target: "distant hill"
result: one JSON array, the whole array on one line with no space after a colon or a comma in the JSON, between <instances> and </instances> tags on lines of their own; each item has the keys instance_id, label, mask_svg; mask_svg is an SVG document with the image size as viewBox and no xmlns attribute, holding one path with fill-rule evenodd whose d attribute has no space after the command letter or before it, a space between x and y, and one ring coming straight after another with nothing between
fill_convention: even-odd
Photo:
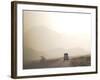
<instances>
[{"instance_id":1,"label":"distant hill","mask_svg":"<svg viewBox=\"0 0 100 80\"><path fill-rule=\"evenodd\" d=\"M36 50L41 50L39 51L44 50L45 51L46 50L58 48L62 48L66 46L66 47L71 45L72 44L68 42L72 39L69 38L72 36L67 36L67 34L65 35L62 34L48 28L44 26L33 26L32 29L27 30L27 32L24 32L24 46L26 46L30 48L32 48Z\"/></svg>"},{"instance_id":2,"label":"distant hill","mask_svg":"<svg viewBox=\"0 0 100 80\"><path fill-rule=\"evenodd\" d=\"M23 61L25 65L29 63L30 64L34 63L32 64L34 64L40 61L41 60L41 56L44 56L46 59L51 61L52 63L51 59L52 60L58 59L56 61L59 63L59 61L57 61L60 58L64 57L64 53L68 53L69 54L69 58L84 56L88 55L89 54L91 53L87 51L82 48L79 48L81 47L83 43L81 42L80 47L76 47L77 46L76 42L79 42L77 41L81 39L77 36L71 35L67 35L66 33L66 35L59 33L44 26L34 26L30 29L28 30L24 30L27 32L24 32L24 48Z\"/></svg>"},{"instance_id":3,"label":"distant hill","mask_svg":"<svg viewBox=\"0 0 100 80\"><path fill-rule=\"evenodd\" d=\"M27 53L31 54L32 54L32 52L37 54L40 53L39 55L41 54L42 56L42 53L45 57L45 54L47 58L55 58L62 57L66 51L67 52L68 52L70 57L74 56L83 55L89 54L89 52L88 52L82 48L80 48L82 45L81 46L82 42L81 42L80 46L81 45L80 47L77 47L77 44L75 42L79 40L80 40L80 38L76 36L72 35L70 35L70 36L66 34L67 35L64 35L55 31L52 30L44 26L33 26L32 29L30 29L25 32L24 33L24 48L27 49L28 47L29 51L28 49L29 52ZM30 52L31 50L31 53Z\"/></svg>"}]
</instances>

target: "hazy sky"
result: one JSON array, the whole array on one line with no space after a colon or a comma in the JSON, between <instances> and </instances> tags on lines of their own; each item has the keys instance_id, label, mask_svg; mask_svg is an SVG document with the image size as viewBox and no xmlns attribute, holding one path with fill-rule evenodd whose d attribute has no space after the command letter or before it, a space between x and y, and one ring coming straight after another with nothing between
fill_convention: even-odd
<instances>
[{"instance_id":1,"label":"hazy sky","mask_svg":"<svg viewBox=\"0 0 100 80\"><path fill-rule=\"evenodd\" d=\"M89 14L70 13L66 13L50 12L45 12L29 11L24 11L24 48L29 48L40 51L46 51L60 48L64 49L81 48L87 51L90 51L91 41L91 15Z\"/></svg>"}]
</instances>

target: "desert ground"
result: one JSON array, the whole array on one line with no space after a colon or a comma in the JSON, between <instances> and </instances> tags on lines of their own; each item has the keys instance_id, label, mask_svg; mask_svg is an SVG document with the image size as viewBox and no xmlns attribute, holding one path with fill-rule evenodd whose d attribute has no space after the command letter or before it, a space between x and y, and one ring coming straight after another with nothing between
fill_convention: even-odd
<instances>
[{"instance_id":1,"label":"desert ground","mask_svg":"<svg viewBox=\"0 0 100 80\"><path fill-rule=\"evenodd\" d=\"M64 60L64 58L63 57L55 59L45 59L45 57L41 56L43 57L39 60L29 62L25 64L23 64L23 69L34 69L38 68L36 69L41 68L51 68L64 67L71 67L84 66L90 66L91 64L91 59L90 55L87 55L78 57L69 58L69 60Z\"/></svg>"}]
</instances>

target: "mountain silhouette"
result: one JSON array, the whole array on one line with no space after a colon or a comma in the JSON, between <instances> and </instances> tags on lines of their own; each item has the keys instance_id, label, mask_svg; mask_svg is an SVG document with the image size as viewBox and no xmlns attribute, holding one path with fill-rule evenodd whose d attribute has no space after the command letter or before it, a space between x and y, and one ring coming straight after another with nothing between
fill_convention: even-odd
<instances>
[{"instance_id":1,"label":"mountain silhouette","mask_svg":"<svg viewBox=\"0 0 100 80\"><path fill-rule=\"evenodd\" d=\"M48 28L44 26L34 26L30 29L26 31L28 32L24 32L24 51L25 49L24 54L25 60L29 61L32 60L30 61L37 59L39 60L41 55L42 56L43 56L47 58L48 59L52 59L62 57L65 55L63 54L67 52L71 58L72 57L79 56L88 54L90 53L79 47L73 48L69 47L72 46L76 45L72 43L74 42L70 42L70 41L74 41L75 40L71 40L71 37L73 36L68 36L67 34L65 35L62 34Z\"/></svg>"},{"instance_id":2,"label":"mountain silhouette","mask_svg":"<svg viewBox=\"0 0 100 80\"><path fill-rule=\"evenodd\" d=\"M39 50L40 49L45 50L46 48L46 50L51 48L52 49L56 48L56 47L60 48L58 47L62 47L66 45L68 45L66 46L70 45L68 41L69 37L68 39L67 36L63 36L62 34L58 33L57 32L50 29L46 27L40 26L35 26L37 27L33 26L32 29L26 30L28 31L24 33L24 42L25 46L31 47L35 47L33 48ZM37 43L36 44L36 45L33 44Z\"/></svg>"}]
</instances>

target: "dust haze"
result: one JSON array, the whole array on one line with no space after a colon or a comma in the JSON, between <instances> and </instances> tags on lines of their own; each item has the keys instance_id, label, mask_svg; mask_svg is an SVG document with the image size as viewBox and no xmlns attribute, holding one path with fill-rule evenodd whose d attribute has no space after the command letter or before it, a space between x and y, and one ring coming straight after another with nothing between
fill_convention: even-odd
<instances>
[{"instance_id":1,"label":"dust haze","mask_svg":"<svg viewBox=\"0 0 100 80\"><path fill-rule=\"evenodd\" d=\"M24 35L23 39L24 43L23 44L23 52L24 50L23 58L24 66L30 63L30 64L34 63L28 68L33 68L40 67L41 69L41 65L39 62L41 61L41 57L43 57L48 63L50 62L52 63L52 60L56 60L58 62L63 62L64 53L68 53L69 57L70 59L71 57L71 64L73 60L72 61L72 57L74 60L77 56L79 61L81 56L89 56L88 61L85 60L87 66L87 63L90 64L90 60L91 42L91 15L89 14L82 14L76 13L78 14L70 13L66 13L50 12L28 11L24 11L23 14L23 35ZM61 66L61 64L62 63L59 63L59 66ZM57 67L58 65L54 66L51 67ZM62 66L66 66L64 62L64 64ZM88 59L86 58L85 58L81 60ZM34 67L34 65L38 65L36 66ZM70 64L68 63L66 63L66 64ZM49 61L50 59L51 61ZM42 67L44 67L43 65Z\"/></svg>"}]
</instances>

